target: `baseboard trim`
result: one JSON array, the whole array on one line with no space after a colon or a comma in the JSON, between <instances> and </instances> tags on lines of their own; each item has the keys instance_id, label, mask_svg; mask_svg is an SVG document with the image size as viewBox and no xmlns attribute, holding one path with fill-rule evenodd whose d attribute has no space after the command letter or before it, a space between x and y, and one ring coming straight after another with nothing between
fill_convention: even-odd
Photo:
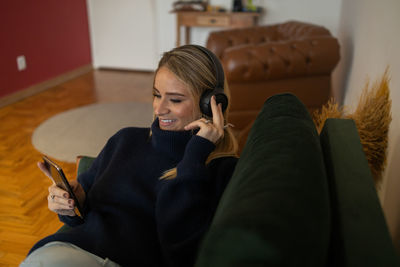
<instances>
[{"instance_id":1,"label":"baseboard trim","mask_svg":"<svg viewBox=\"0 0 400 267\"><path fill-rule=\"evenodd\" d=\"M84 74L90 72L93 68L92 64L88 64L83 66L67 72L50 79L21 90L11 94L4 97L0 98L0 108L9 105L36 94L67 81Z\"/></svg>"}]
</instances>

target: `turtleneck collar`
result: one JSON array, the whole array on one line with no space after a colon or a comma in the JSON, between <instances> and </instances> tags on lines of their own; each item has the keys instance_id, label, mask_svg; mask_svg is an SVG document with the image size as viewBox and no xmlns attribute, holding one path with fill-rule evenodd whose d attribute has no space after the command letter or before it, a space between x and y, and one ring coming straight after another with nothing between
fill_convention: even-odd
<instances>
[{"instance_id":1,"label":"turtleneck collar","mask_svg":"<svg viewBox=\"0 0 400 267\"><path fill-rule=\"evenodd\" d=\"M168 156L178 162L182 160L185 150L187 144L195 132L191 131L192 130L186 131L174 131L162 130L159 126L159 121L157 117L153 122L151 126L152 135L151 139L152 145L156 150Z\"/></svg>"}]
</instances>

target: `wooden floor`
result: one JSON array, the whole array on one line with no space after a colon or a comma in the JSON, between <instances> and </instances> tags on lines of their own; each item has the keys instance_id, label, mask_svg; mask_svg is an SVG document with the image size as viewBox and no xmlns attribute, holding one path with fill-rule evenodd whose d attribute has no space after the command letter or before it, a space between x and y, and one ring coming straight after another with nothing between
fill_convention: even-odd
<instances>
[{"instance_id":1,"label":"wooden floor","mask_svg":"<svg viewBox=\"0 0 400 267\"><path fill-rule=\"evenodd\" d=\"M89 73L16 103L0 109L0 266L18 266L34 243L46 236L55 232L61 225L56 215L47 209L47 188L51 184L50 180L41 173L36 166L36 162L41 159L41 154L31 145L31 136L35 129L44 121L57 113L84 105L101 102L127 102L132 101L151 102L152 94L153 73L104 70L96 70ZM58 162L63 168L66 174L70 179L75 178L75 168L74 164Z\"/></svg>"}]
</instances>

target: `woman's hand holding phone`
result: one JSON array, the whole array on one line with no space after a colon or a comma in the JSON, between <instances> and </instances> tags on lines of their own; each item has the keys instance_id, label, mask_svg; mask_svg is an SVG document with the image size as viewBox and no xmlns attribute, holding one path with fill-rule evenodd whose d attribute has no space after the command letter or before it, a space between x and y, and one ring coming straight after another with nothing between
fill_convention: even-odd
<instances>
[{"instance_id":1,"label":"woman's hand holding phone","mask_svg":"<svg viewBox=\"0 0 400 267\"><path fill-rule=\"evenodd\" d=\"M57 186L49 171L43 162L38 162L38 166L41 171L54 182L48 189L49 190L48 201L48 208L52 211L60 215L76 216L74 209L76 204L67 191ZM73 192L80 203L83 204L85 200L85 193L82 187L77 180L73 180L69 182Z\"/></svg>"}]
</instances>

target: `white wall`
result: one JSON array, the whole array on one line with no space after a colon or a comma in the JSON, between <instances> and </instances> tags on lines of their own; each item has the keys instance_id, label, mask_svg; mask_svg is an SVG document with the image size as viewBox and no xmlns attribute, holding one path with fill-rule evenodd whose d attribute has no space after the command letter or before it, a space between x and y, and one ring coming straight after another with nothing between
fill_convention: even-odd
<instances>
[{"instance_id":1,"label":"white wall","mask_svg":"<svg viewBox=\"0 0 400 267\"><path fill-rule=\"evenodd\" d=\"M390 65L391 75L390 85L392 104L392 122L390 126L389 137L388 163L384 177L380 195L389 227L399 250L400 248L400 124L400 55L399 51L400 41L399 29L400 25L400 0L343 0L338 36L342 47L342 59L334 74L334 91L337 97L342 98L345 105L354 108L357 103L368 76L372 82L381 77L386 67Z\"/></svg>"},{"instance_id":2,"label":"white wall","mask_svg":"<svg viewBox=\"0 0 400 267\"><path fill-rule=\"evenodd\" d=\"M170 13L174 0L93 0L87 0L89 13L89 19L92 48L93 63L95 67L106 67L122 69L149 70L154 70L163 52L175 48L176 36L176 17L174 13ZM254 5L263 7L266 12L260 19L261 25L281 22L292 19L315 23L327 27L336 36L340 11L341 0L253 0ZM222 29L213 27L191 29L191 43L205 45L209 32ZM220 6L228 10L232 9L232 0L210 0L210 4Z\"/></svg>"},{"instance_id":3,"label":"white wall","mask_svg":"<svg viewBox=\"0 0 400 267\"><path fill-rule=\"evenodd\" d=\"M156 26L156 10L155 0L111 0L87 0L92 49L93 67L102 67L123 69L154 70L158 60L156 51L158 51L157 44L158 44Z\"/></svg>"},{"instance_id":4,"label":"white wall","mask_svg":"<svg viewBox=\"0 0 400 267\"><path fill-rule=\"evenodd\" d=\"M341 5L342 0L291 0L259 0L258 2L262 3L266 10L266 14L263 20L264 24L268 23L268 24L280 22L293 19L322 25L328 28L334 36L337 34L338 23L340 15Z\"/></svg>"},{"instance_id":5,"label":"white wall","mask_svg":"<svg viewBox=\"0 0 400 267\"><path fill-rule=\"evenodd\" d=\"M170 12L172 9L174 0L156 0L157 15L156 18L157 31L158 47L156 52L158 61L161 57L163 52L168 51L175 47L176 33L176 19L175 14Z\"/></svg>"}]
</instances>

